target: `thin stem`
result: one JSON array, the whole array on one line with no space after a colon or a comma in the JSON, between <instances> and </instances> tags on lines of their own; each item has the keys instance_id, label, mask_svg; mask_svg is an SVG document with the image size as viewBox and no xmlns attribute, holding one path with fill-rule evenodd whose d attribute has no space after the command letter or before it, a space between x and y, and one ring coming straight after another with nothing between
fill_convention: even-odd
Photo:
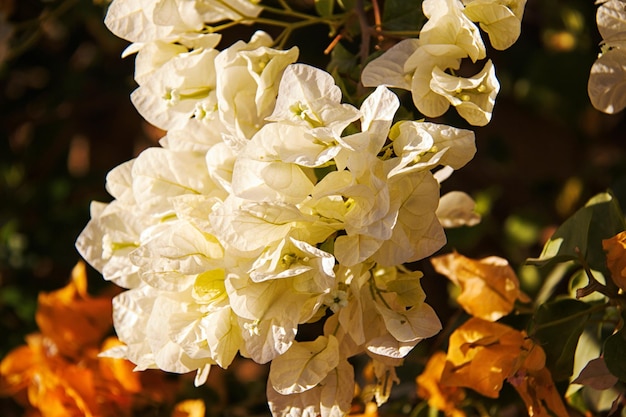
<instances>
[{"instance_id":1,"label":"thin stem","mask_svg":"<svg viewBox=\"0 0 626 417\"><path fill-rule=\"evenodd\" d=\"M380 10L380 8L378 4L378 0L372 0L373 11L374 15L374 22L375 24L374 29L376 34L377 42L377 50L384 39L381 33L382 27L382 20Z\"/></svg>"},{"instance_id":2,"label":"thin stem","mask_svg":"<svg viewBox=\"0 0 626 417\"><path fill-rule=\"evenodd\" d=\"M421 34L419 30L415 31L398 31L382 30L382 29L378 31L378 33L383 36L394 37L402 38L407 37L417 37Z\"/></svg>"},{"instance_id":3,"label":"thin stem","mask_svg":"<svg viewBox=\"0 0 626 417\"><path fill-rule=\"evenodd\" d=\"M279 2L281 6L284 10L292 12L293 10L286 1L287 0L279 0Z\"/></svg>"},{"instance_id":4,"label":"thin stem","mask_svg":"<svg viewBox=\"0 0 626 417\"><path fill-rule=\"evenodd\" d=\"M576 294L576 298L581 298L594 292L598 292L610 298L614 298L617 294L612 291L605 285L596 280L587 261L583 255L579 248L574 248L579 258L579 261L585 272L587 276L588 280L588 284L583 288L577 289Z\"/></svg>"},{"instance_id":5,"label":"thin stem","mask_svg":"<svg viewBox=\"0 0 626 417\"><path fill-rule=\"evenodd\" d=\"M381 290L376 286L375 282L375 278L372 276L369 281L370 287L370 291L373 299L379 298L386 307L391 310L392 309L381 294Z\"/></svg>"},{"instance_id":6,"label":"thin stem","mask_svg":"<svg viewBox=\"0 0 626 417\"><path fill-rule=\"evenodd\" d=\"M210 25L205 26L205 28L208 32L209 33L216 33L230 28L243 23L246 21L242 20L236 20L238 21L233 21L229 22L216 26L208 26Z\"/></svg>"},{"instance_id":7,"label":"thin stem","mask_svg":"<svg viewBox=\"0 0 626 417\"><path fill-rule=\"evenodd\" d=\"M324 51L325 56L326 55L330 54L335 47L343 37L344 36L340 33L334 38Z\"/></svg>"},{"instance_id":8,"label":"thin stem","mask_svg":"<svg viewBox=\"0 0 626 417\"><path fill-rule=\"evenodd\" d=\"M288 16L304 20L317 18L318 17L304 13L296 11L291 8L286 9L282 9L264 5L262 5L264 10L270 13L279 15L284 16ZM329 17L333 18L334 16Z\"/></svg>"}]
</instances>

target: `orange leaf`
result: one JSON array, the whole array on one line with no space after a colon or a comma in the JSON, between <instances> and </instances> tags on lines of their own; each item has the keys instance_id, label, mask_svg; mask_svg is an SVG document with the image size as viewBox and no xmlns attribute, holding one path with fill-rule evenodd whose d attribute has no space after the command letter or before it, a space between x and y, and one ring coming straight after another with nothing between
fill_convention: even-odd
<instances>
[{"instance_id":1,"label":"orange leaf","mask_svg":"<svg viewBox=\"0 0 626 417\"><path fill-rule=\"evenodd\" d=\"M611 274L611 278L616 285L623 290L626 291L626 231L624 231L611 238L602 241L603 248L607 253L606 258L606 262Z\"/></svg>"},{"instance_id":2,"label":"orange leaf","mask_svg":"<svg viewBox=\"0 0 626 417\"><path fill-rule=\"evenodd\" d=\"M453 253L432 258L431 261L436 271L444 275L461 288L461 293L457 299L458 303L462 306L465 311L474 316L491 321L495 321L512 312L516 299L526 303L530 299L520 290L519 281L513 270L505 259L493 256L478 260L470 259L455 252Z\"/></svg>"}]
</instances>

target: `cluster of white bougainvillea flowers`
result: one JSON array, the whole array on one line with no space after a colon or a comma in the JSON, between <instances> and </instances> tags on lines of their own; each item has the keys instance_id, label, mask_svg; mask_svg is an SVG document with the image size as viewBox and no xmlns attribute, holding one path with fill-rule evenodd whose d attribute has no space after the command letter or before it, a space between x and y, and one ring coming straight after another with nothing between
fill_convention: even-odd
<instances>
[{"instance_id":1,"label":"cluster of white bougainvillea flowers","mask_svg":"<svg viewBox=\"0 0 626 417\"><path fill-rule=\"evenodd\" d=\"M422 29L419 38L402 40L368 65L362 73L362 83L367 86L385 85L411 91L414 104L421 113L428 117L442 116L452 104L460 115L472 125L483 126L489 122L500 86L491 60L487 60L482 70L472 77L464 77L453 74L461 67L462 60L469 58L473 63L486 58L486 50L479 27L487 33L491 44L497 50L508 49L520 35L521 22L526 0L423 0L423 11L428 20Z\"/></svg>"},{"instance_id":2,"label":"cluster of white bougainvillea flowers","mask_svg":"<svg viewBox=\"0 0 626 417\"><path fill-rule=\"evenodd\" d=\"M166 131L158 147L150 148L108 173L105 186L114 199L111 203L92 202L90 221L77 240L77 249L105 278L127 289L114 299L114 326L124 346L104 353L129 359L140 369L155 368L178 373L197 371L196 384L203 384L212 365L227 368L238 354L260 363L271 362L267 394L272 413L277 416L340 416L348 411L354 392L354 371L347 359L359 354L369 355L378 383L370 389L377 402L384 403L396 378L395 369L418 342L439 332L441 322L427 303L420 283L421 273L408 270L403 264L430 256L446 242L443 227L476 223L472 199L456 191L440 198L440 181L474 157L474 132L444 125L407 120L393 121L400 101L386 86L378 85L358 108L344 102L331 74L298 62L298 49L280 50L272 48L272 39L262 31L218 51L220 34L204 32L205 23L258 15L262 7L247 1L195 0L113 0L105 22L115 34L132 42L125 53L137 53L135 79L139 85L130 98L145 120ZM490 62L480 76L464 80L447 73L466 54L475 60L484 58L484 47L466 15L473 16L490 35L493 45L506 46L516 39L515 30L499 24L502 1L475 0L466 4L449 0L426 0L423 7L430 19L420 39L402 42L383 57L398 68L411 68L411 77L432 80L421 101L452 100L458 87L471 98L456 107L478 125L487 121L497 86ZM319 322L318 333L296 339L303 323ZM516 19L521 15L517 3L512 10ZM494 11L482 18L481 7ZM439 33L439 26L451 32Z\"/></svg>"},{"instance_id":3,"label":"cluster of white bougainvillea flowers","mask_svg":"<svg viewBox=\"0 0 626 417\"><path fill-rule=\"evenodd\" d=\"M589 96L594 107L609 114L617 113L626 108L626 54L626 1L620 0L601 1L597 10L596 19L599 32L603 39L601 47L602 51L591 69L588 87Z\"/></svg>"}]
</instances>

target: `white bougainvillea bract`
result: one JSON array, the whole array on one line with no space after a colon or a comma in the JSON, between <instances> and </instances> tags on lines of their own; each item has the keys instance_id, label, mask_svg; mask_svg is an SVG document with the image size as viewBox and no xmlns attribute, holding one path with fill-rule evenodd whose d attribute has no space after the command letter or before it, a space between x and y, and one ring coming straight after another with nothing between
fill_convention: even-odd
<instances>
[{"instance_id":1,"label":"white bougainvillea bract","mask_svg":"<svg viewBox=\"0 0 626 417\"><path fill-rule=\"evenodd\" d=\"M91 219L75 243L81 255L109 280L126 289L114 298L114 326L123 345L103 354L130 359L139 370L153 368L176 373L196 372L196 384L204 383L212 365L227 368L237 355L270 365L267 395L274 416L339 416L348 412L354 392L354 371L348 359L365 354L374 365L377 382L371 393L379 404L384 403L396 378L395 369L418 342L439 333L441 326L420 285L422 274L403 265L428 257L445 244L444 226L473 225L479 220L470 197L457 191L440 199L440 181L474 158L474 132L424 121L396 120L401 100L386 86L410 89L417 108L428 117L440 116L451 105L473 125L488 123L499 86L490 60L475 77L463 78L453 75L463 59L484 60L487 54L476 21L496 46L506 47L517 38L523 2L427 0L423 4L428 21L419 39L404 39L364 69L363 84L374 87L359 107L346 103L331 74L298 61L299 49L276 49L270 36L261 31L221 49L221 35L205 31L208 23L241 19L247 24L264 6L250 1L113 0L105 21L112 32L132 43L124 54L136 54L135 80L139 86L130 97L141 116L166 132L158 147L149 148L107 174L106 187L113 199L110 203L92 202ZM319 334L307 341L297 340L302 324L320 322Z\"/></svg>"}]
</instances>

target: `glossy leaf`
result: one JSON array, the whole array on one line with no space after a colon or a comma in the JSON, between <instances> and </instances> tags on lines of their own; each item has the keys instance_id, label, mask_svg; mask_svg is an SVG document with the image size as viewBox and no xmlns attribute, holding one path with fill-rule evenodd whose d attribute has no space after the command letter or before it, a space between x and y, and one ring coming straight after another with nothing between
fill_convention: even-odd
<instances>
[{"instance_id":1,"label":"glossy leaf","mask_svg":"<svg viewBox=\"0 0 626 417\"><path fill-rule=\"evenodd\" d=\"M626 352L626 331L623 329L607 338L604 345L604 360L609 371L623 382L626 382L626 361L624 361L624 352Z\"/></svg>"},{"instance_id":2,"label":"glossy leaf","mask_svg":"<svg viewBox=\"0 0 626 417\"><path fill-rule=\"evenodd\" d=\"M589 315L587 311L591 306L586 303L572 299L561 299L541 305L535 315L531 335L545 351L547 365L551 372L555 381L566 379L572 375L574 360L574 356L579 339L585 327Z\"/></svg>"},{"instance_id":3,"label":"glossy leaf","mask_svg":"<svg viewBox=\"0 0 626 417\"><path fill-rule=\"evenodd\" d=\"M324 17L332 15L334 7L335 0L315 0L315 7L316 11L320 16Z\"/></svg>"},{"instance_id":4,"label":"glossy leaf","mask_svg":"<svg viewBox=\"0 0 626 417\"><path fill-rule=\"evenodd\" d=\"M582 255L591 267L604 273L606 271L605 256L601 243L603 239L608 239L626 228L622 212L616 199L610 193L603 193L597 195L562 224L545 245L539 258L529 259L528 263L540 266L552 265L556 263L572 260L578 260Z\"/></svg>"},{"instance_id":5,"label":"glossy leaf","mask_svg":"<svg viewBox=\"0 0 626 417\"><path fill-rule=\"evenodd\" d=\"M387 0L385 4L382 18L383 22L383 26L385 30L403 31L418 31L426 20L421 8L421 2L414 2L403 0Z\"/></svg>"}]
</instances>

